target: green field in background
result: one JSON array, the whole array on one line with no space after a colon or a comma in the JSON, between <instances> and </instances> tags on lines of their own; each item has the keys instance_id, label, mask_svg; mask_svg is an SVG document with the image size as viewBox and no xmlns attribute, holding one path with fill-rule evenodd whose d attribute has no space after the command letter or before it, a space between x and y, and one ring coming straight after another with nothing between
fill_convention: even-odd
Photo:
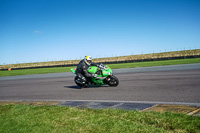
<instances>
[{"instance_id":1,"label":"green field in background","mask_svg":"<svg viewBox=\"0 0 200 133\"><path fill-rule=\"evenodd\" d=\"M142 62L130 63L112 64L107 65L112 69L128 68L143 67L157 66L170 65L185 64L200 63L200 58L193 58L191 59L180 59L174 60L156 61ZM24 75L38 74L49 73L55 73L66 72L70 72L70 69L74 67L56 67L54 68L46 68L28 69L18 70L4 71L0 71L0 76L7 76Z\"/></svg>"}]
</instances>

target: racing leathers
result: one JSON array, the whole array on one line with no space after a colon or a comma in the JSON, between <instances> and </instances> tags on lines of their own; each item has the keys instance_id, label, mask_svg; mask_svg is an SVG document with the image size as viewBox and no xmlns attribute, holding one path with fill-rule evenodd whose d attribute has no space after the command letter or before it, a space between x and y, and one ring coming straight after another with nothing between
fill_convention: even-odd
<instances>
[{"instance_id":1,"label":"racing leathers","mask_svg":"<svg viewBox=\"0 0 200 133\"><path fill-rule=\"evenodd\" d=\"M77 76L82 79L82 82L86 82L90 80L94 77L95 77L95 74L91 73L88 72L88 70L89 66L86 64L84 60L81 60L77 66L76 73ZM91 66L97 66L99 65L93 62L91 62Z\"/></svg>"}]
</instances>

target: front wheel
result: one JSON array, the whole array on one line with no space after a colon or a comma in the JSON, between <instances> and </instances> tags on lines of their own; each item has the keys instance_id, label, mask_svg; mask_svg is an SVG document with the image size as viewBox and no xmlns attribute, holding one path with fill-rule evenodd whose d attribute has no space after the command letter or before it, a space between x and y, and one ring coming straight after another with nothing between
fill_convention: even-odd
<instances>
[{"instance_id":1,"label":"front wheel","mask_svg":"<svg viewBox=\"0 0 200 133\"><path fill-rule=\"evenodd\" d=\"M109 76L107 79L107 84L110 86L114 87L118 86L119 82L118 78L116 76L112 75L113 76Z\"/></svg>"}]
</instances>

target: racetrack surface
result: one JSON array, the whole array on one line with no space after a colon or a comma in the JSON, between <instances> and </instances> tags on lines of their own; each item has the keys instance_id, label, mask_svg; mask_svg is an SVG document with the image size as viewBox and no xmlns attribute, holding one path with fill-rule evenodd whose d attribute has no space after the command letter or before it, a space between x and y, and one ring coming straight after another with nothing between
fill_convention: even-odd
<instances>
[{"instance_id":1,"label":"racetrack surface","mask_svg":"<svg viewBox=\"0 0 200 133\"><path fill-rule=\"evenodd\" d=\"M44 74L35 75L19 76L4 77L0 77L0 100L4 101L9 100L55 100L72 100L105 101L121 101L130 102L157 103L161 102L166 103L188 103L199 105L200 101L200 64L188 64L186 65L179 65L167 66L153 67L137 68L114 70L114 73L118 78L120 82L117 87L102 86L100 87L90 86L87 88L79 89L75 84L73 80L75 76L71 73Z\"/></svg>"}]
</instances>

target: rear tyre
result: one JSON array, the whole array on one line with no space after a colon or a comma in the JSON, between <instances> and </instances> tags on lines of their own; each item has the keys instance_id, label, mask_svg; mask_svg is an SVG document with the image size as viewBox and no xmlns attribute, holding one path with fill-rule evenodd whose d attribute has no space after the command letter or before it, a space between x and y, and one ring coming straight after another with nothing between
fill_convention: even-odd
<instances>
[{"instance_id":1,"label":"rear tyre","mask_svg":"<svg viewBox=\"0 0 200 133\"><path fill-rule=\"evenodd\" d=\"M85 85L85 83L83 83L82 79L77 76L74 78L74 82L80 87L81 90Z\"/></svg>"},{"instance_id":2,"label":"rear tyre","mask_svg":"<svg viewBox=\"0 0 200 133\"><path fill-rule=\"evenodd\" d=\"M118 78L116 76L112 75L113 76L108 77L107 82L108 85L114 87L118 86L119 82Z\"/></svg>"}]
</instances>

